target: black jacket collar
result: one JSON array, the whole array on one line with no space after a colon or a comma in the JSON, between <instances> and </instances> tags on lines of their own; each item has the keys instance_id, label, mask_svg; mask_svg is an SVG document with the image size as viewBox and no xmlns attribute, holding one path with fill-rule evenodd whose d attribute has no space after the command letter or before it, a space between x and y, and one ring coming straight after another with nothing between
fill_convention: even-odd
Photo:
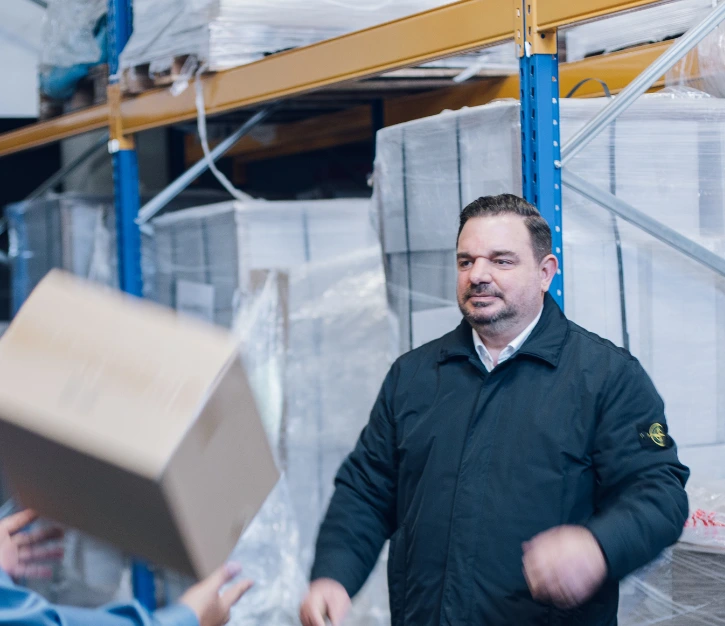
<instances>
[{"instance_id":1,"label":"black jacket collar","mask_svg":"<svg viewBox=\"0 0 725 626\"><path fill-rule=\"evenodd\" d=\"M516 354L529 356L540 359L555 367L557 366L569 331L568 320L548 292L544 299L544 306L541 318L532 332ZM474 346L471 326L464 318L460 325L453 331L442 338L442 343L438 362L444 362L455 357L478 358Z\"/></svg>"}]
</instances>

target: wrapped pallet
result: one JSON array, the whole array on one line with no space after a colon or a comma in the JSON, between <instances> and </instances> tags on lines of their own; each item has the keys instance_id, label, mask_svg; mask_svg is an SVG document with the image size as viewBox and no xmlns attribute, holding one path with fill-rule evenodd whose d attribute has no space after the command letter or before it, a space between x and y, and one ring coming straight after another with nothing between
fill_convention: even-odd
<instances>
[{"instance_id":1,"label":"wrapped pallet","mask_svg":"<svg viewBox=\"0 0 725 626\"><path fill-rule=\"evenodd\" d=\"M33 289L51 268L61 268L83 277L112 286L117 286L115 235L113 200L107 197L87 196L76 194L52 194L47 197L31 201L12 204L7 207L9 227L12 280L12 308L15 313Z\"/></svg>"},{"instance_id":2,"label":"wrapped pallet","mask_svg":"<svg viewBox=\"0 0 725 626\"><path fill-rule=\"evenodd\" d=\"M180 58L192 54L214 71L226 69L255 61L269 54L310 44L447 4L455 0L316 0L304 4L296 0L183 0L136 0L134 4L134 31L121 57L121 70L150 65L151 74L165 72ZM485 53L496 63L513 61L513 50L510 45Z\"/></svg>"},{"instance_id":3,"label":"wrapped pallet","mask_svg":"<svg viewBox=\"0 0 725 626\"><path fill-rule=\"evenodd\" d=\"M33 289L52 268L60 268L87 279L114 287L118 287L115 211L113 197L68 192L59 194L51 193L41 198L11 204L6 207L9 229L9 252L12 275L12 309L14 314ZM224 198L226 194L211 190L194 190L184 192L173 200L165 210L169 212Z\"/></svg>"},{"instance_id":4,"label":"wrapped pallet","mask_svg":"<svg viewBox=\"0 0 725 626\"><path fill-rule=\"evenodd\" d=\"M107 2L103 0L50 0L43 17L39 74L41 117L49 117L85 106L105 101L108 73L107 64L107 33L106 20Z\"/></svg>"},{"instance_id":5,"label":"wrapped pallet","mask_svg":"<svg viewBox=\"0 0 725 626\"><path fill-rule=\"evenodd\" d=\"M691 481L687 486L690 514L680 541L666 552L656 561L626 579L621 585L619 623L635 626L650 624L669 626L683 626L720 624L725 607L725 599L722 593L722 581L725 575L725 483L721 480L706 480L702 482Z\"/></svg>"},{"instance_id":6,"label":"wrapped pallet","mask_svg":"<svg viewBox=\"0 0 725 626\"><path fill-rule=\"evenodd\" d=\"M283 380L284 410L268 426L286 472L285 483L268 521L278 533L293 532L290 510L300 538L294 570L309 571L317 529L332 493L335 473L363 428L390 361L383 273L379 243L370 222L368 200L225 203L168 214L152 221L153 235L145 241L145 257L156 272L145 283L146 295L185 314L194 315L220 325L242 329L250 320L250 295L256 292L259 272L280 271L288 276L288 328ZM351 624L385 624L388 615L384 573L382 568L356 602ZM287 590L281 611L275 614L276 624L293 624L303 592L290 581L276 588ZM265 610L250 612L242 607L233 617L234 624L264 623ZM249 597L256 606L263 606L264 588ZM253 553L243 539L239 547L240 558ZM264 325L246 333L254 338L267 334ZM274 536L269 527L260 523L259 533Z\"/></svg>"},{"instance_id":7,"label":"wrapped pallet","mask_svg":"<svg viewBox=\"0 0 725 626\"><path fill-rule=\"evenodd\" d=\"M695 475L706 473L725 477L725 396L719 383L725 374L725 286L723 278L630 225L614 220L609 213L565 188L563 210L565 305L567 315L574 321L621 346L626 346L644 365L665 401L670 427L680 447L682 461L692 466ZM382 130L378 135L376 171L376 196L385 261L389 305L399 337L399 352L406 351L451 330L460 319L455 296L455 241L459 210L478 196L521 192L519 105L514 101L503 101L477 108L448 113ZM721 173L725 132L725 103L716 99L645 95L567 166L588 181L611 192L664 224L719 254L725 254L725 188ZM603 106L604 100L562 100L561 129L564 142Z\"/></svg>"},{"instance_id":8,"label":"wrapped pallet","mask_svg":"<svg viewBox=\"0 0 725 626\"><path fill-rule=\"evenodd\" d=\"M575 61L598 54L613 52L635 46L668 40L681 35L704 18L713 5L713 0L677 0L650 7L634 12L608 17L585 24L576 26L565 31L567 61Z\"/></svg>"}]
</instances>

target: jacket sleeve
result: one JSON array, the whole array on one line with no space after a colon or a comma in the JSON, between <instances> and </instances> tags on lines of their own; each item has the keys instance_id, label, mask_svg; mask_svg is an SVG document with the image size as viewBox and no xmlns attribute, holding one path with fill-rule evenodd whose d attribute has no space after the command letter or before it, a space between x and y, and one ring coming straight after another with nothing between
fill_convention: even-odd
<instances>
[{"instance_id":1,"label":"jacket sleeve","mask_svg":"<svg viewBox=\"0 0 725 626\"><path fill-rule=\"evenodd\" d=\"M597 506L594 516L587 525L599 543L607 560L610 578L618 580L657 557L663 549L676 542L681 533L688 514L688 501L684 488L690 471L678 461L675 443L668 434L663 403L649 377L636 359L632 358L620 371L602 399L593 454L593 462L597 480Z\"/></svg>"},{"instance_id":2,"label":"jacket sleeve","mask_svg":"<svg viewBox=\"0 0 725 626\"><path fill-rule=\"evenodd\" d=\"M77 608L50 604L44 598L30 590L15 585L7 574L0 569L0 625L16 626L20 624L27 626L199 626L197 618L188 606L176 605L150 614L137 603L119 604L97 609Z\"/></svg>"},{"instance_id":3,"label":"jacket sleeve","mask_svg":"<svg viewBox=\"0 0 725 626\"><path fill-rule=\"evenodd\" d=\"M310 579L329 578L342 583L351 598L360 590L375 565L381 549L394 531L397 473L395 426L391 408L397 369L395 364L387 376L371 413L369 422L363 431L354 450L340 467L335 482L335 490L318 535L315 558Z\"/></svg>"}]
</instances>

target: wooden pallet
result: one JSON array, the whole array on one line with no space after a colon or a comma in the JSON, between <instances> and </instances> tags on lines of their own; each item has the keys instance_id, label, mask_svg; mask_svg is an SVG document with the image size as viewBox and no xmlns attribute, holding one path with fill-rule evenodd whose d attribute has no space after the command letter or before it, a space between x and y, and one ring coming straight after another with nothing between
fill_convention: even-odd
<instances>
[{"instance_id":1,"label":"wooden pallet","mask_svg":"<svg viewBox=\"0 0 725 626\"><path fill-rule=\"evenodd\" d=\"M150 65L148 63L129 68L123 71L121 84L123 93L131 95L137 95L154 88L169 87L181 77L183 73L184 67L190 55L179 55L174 58L169 68L162 72L150 72Z\"/></svg>"},{"instance_id":2,"label":"wooden pallet","mask_svg":"<svg viewBox=\"0 0 725 626\"><path fill-rule=\"evenodd\" d=\"M91 106L105 103L107 99L108 73L108 65L100 64L91 68L88 75L78 83L75 93L70 100L62 101L53 99L42 93L39 94L39 120L46 120Z\"/></svg>"}]
</instances>

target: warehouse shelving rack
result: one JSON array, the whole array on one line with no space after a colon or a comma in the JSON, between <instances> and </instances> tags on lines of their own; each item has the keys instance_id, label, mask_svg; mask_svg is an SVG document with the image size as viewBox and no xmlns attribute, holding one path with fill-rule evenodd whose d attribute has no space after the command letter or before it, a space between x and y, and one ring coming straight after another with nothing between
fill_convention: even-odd
<instances>
[{"instance_id":1,"label":"warehouse shelving rack","mask_svg":"<svg viewBox=\"0 0 725 626\"><path fill-rule=\"evenodd\" d=\"M391 124L437 113L443 109L482 104L499 97L520 97L521 103L524 196L537 205L552 227L555 249L562 269L555 279L551 292L563 307L562 183L721 274L725 275L724 260L653 220L647 220L634 208L564 170L567 161L641 94L662 84L662 76L724 18L725 2L718 7L700 24L676 41L657 44L559 66L557 51L557 29L619 13L662 4L667 0L461 0L455 3L321 43L270 56L254 63L200 78L208 116L244 109L258 111L275 102L500 43L515 41L520 59L520 75L385 101L384 122ZM0 157L98 129L108 128L114 168L120 283L125 292L141 296L138 171L133 139L135 133L197 118L193 88L175 97L166 90L153 90L136 97L123 97L118 82L118 57L131 32L131 0L109 0L110 74L107 103L0 135ZM283 154L294 150L296 145L334 145L335 141L372 137L375 125L368 107L360 107L295 124L294 131L266 146L267 154ZM562 150L559 137L559 96L585 77L603 78L618 96ZM154 605L153 578L141 564L134 566L134 591L141 602L150 607ZM243 139L226 148L236 154L251 154L256 147ZM578 95L600 95L597 84L585 85Z\"/></svg>"}]
</instances>

